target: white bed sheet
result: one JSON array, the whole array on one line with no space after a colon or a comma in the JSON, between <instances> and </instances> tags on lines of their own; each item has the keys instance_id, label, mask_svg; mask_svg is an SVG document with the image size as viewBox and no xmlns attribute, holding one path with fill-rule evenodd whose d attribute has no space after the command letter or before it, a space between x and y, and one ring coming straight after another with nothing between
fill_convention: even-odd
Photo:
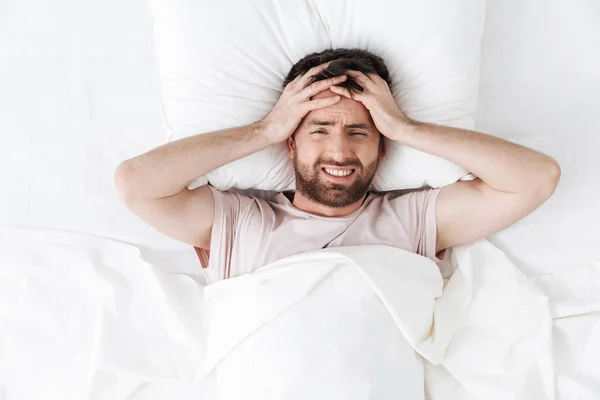
<instances>
[{"instance_id":1,"label":"white bed sheet","mask_svg":"<svg viewBox=\"0 0 600 400\"><path fill-rule=\"evenodd\" d=\"M4 0L0 4L0 180L3 189L0 198L0 224L59 229L108 237L139 245L146 256L174 270L197 271L199 264L192 247L169 238L149 226L126 209L119 200L113 184L113 172L120 162L166 142L167 137L163 127L157 67L153 56L151 15L145 0L84 0L32 1Z\"/></svg>"},{"instance_id":2,"label":"white bed sheet","mask_svg":"<svg viewBox=\"0 0 600 400\"><path fill-rule=\"evenodd\" d=\"M600 2L581 0L570 1L552 0L488 0L482 47L481 81L476 129L505 137L548 154L558 160L562 170L562 177L554 196L534 212L516 224L489 238L493 243L505 251L526 274L532 276L588 264L600 259L597 249L600 241L600 126L600 35Z\"/></svg>"}]
</instances>

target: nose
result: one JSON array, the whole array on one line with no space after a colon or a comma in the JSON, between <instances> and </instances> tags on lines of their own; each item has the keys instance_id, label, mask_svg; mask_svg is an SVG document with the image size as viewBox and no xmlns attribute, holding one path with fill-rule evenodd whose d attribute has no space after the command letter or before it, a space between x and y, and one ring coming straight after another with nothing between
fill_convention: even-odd
<instances>
[{"instance_id":1,"label":"nose","mask_svg":"<svg viewBox=\"0 0 600 400\"><path fill-rule=\"evenodd\" d=\"M347 136L343 133L339 133L335 132L337 133L332 134L328 144L328 154L329 158L338 162L342 163L346 160L353 158L353 153L351 148L351 144Z\"/></svg>"}]
</instances>

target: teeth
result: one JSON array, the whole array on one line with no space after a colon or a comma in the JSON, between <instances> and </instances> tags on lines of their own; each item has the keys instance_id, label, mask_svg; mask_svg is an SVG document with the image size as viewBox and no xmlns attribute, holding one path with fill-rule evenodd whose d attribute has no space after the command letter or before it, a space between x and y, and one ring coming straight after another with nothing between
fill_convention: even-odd
<instances>
[{"instance_id":1,"label":"teeth","mask_svg":"<svg viewBox=\"0 0 600 400\"><path fill-rule=\"evenodd\" d=\"M349 176L352 172L352 170L347 170L343 171L339 170L336 170L325 168L325 170L328 174L336 176L341 177Z\"/></svg>"}]
</instances>

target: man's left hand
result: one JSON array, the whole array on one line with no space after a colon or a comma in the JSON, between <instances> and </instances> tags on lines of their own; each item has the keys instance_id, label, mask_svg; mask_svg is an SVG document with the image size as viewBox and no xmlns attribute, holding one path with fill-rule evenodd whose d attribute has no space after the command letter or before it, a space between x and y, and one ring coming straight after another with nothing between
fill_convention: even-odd
<instances>
[{"instance_id":1,"label":"man's left hand","mask_svg":"<svg viewBox=\"0 0 600 400\"><path fill-rule=\"evenodd\" d=\"M350 70L345 74L354 79L365 90L362 92L355 92L351 95L348 89L338 86L331 86L330 90L335 93L356 101L360 101L369 111L374 123L379 131L388 138L393 140L397 140L398 130L401 124L410 122L409 118L403 113L394 98L386 81L378 75L374 73L365 74L359 71Z\"/></svg>"}]
</instances>

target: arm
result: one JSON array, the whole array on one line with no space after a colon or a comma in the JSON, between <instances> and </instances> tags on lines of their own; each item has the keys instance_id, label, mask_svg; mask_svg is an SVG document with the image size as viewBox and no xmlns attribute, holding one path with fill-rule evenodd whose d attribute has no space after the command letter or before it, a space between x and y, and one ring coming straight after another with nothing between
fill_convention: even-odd
<instances>
[{"instance_id":1,"label":"arm","mask_svg":"<svg viewBox=\"0 0 600 400\"><path fill-rule=\"evenodd\" d=\"M248 125L188 137L159 146L145 153L123 162L117 168L115 175L119 190L126 203L135 198L154 199L167 198L184 190L191 181L212 171L226 164L251 154L267 147L270 143L265 134L260 122Z\"/></svg>"},{"instance_id":2,"label":"arm","mask_svg":"<svg viewBox=\"0 0 600 400\"><path fill-rule=\"evenodd\" d=\"M248 155L265 147L270 143L260 122L249 125L185 138L158 147L148 152L121 163L115 171L115 184L122 200L131 211L161 232L171 237L199 248L209 249L214 215L214 200L212 194L206 185L191 191L186 187L192 180L209 172L227 163Z\"/></svg>"},{"instance_id":3,"label":"arm","mask_svg":"<svg viewBox=\"0 0 600 400\"><path fill-rule=\"evenodd\" d=\"M209 249L215 209L213 196L209 188L204 186L191 191L186 188L193 179L206 174L224 165L263 149L272 144L280 143L290 137L306 114L311 111L331 105L340 100L333 97L311 100L311 97L342 81L345 76L310 83L311 77L327 67L329 63L325 63L311 69L288 84L274 108L262 120L249 125L196 135L165 144L121 163L116 169L114 179L120 197L130 210L160 231L176 239L200 248Z\"/></svg>"},{"instance_id":4,"label":"arm","mask_svg":"<svg viewBox=\"0 0 600 400\"><path fill-rule=\"evenodd\" d=\"M484 238L512 224L530 213L552 195L560 178L561 170L556 161L546 155L520 145L485 134L463 129L439 126L412 121L400 110L386 82L375 73L365 74L358 71L347 71L365 90L352 96L347 89L335 86L330 90L361 102L369 111L378 130L389 139L399 141L418 150L444 158L461 166L480 178L472 181L460 181L441 189L436 205L436 222L437 228L436 253L450 247Z\"/></svg>"},{"instance_id":5,"label":"arm","mask_svg":"<svg viewBox=\"0 0 600 400\"><path fill-rule=\"evenodd\" d=\"M436 208L437 231L436 252L461 244L471 242L488 236L505 228L526 216L539 206L551 196L557 186L561 172L557 162L548 156L531 149L496 137L473 131L416 122L405 117L399 119L393 138L413 148L441 157L458 164L480 178L472 181L460 181L443 188L439 195Z\"/></svg>"}]
</instances>

